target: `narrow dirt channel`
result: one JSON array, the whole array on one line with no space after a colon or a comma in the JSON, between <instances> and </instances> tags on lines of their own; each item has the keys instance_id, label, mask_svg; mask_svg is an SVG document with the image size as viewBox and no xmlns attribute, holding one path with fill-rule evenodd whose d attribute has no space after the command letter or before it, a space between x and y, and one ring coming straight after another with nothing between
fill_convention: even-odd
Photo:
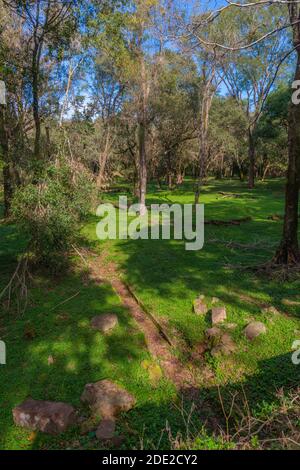
<instances>
[{"instance_id":1,"label":"narrow dirt channel","mask_svg":"<svg viewBox=\"0 0 300 470\"><path fill-rule=\"evenodd\" d=\"M111 262L104 265L101 257L96 255L91 258L91 256L88 257L88 264L90 271L90 277L95 282L109 282L121 300L124 307L126 307L136 322L141 331L143 332L149 352L159 363L166 377L173 382L178 390L190 389L197 386L195 378L190 370L186 368L178 358L174 356L172 349L168 343L167 339L163 337L157 326L151 318L143 309L129 289L121 279L116 266Z\"/></svg>"}]
</instances>

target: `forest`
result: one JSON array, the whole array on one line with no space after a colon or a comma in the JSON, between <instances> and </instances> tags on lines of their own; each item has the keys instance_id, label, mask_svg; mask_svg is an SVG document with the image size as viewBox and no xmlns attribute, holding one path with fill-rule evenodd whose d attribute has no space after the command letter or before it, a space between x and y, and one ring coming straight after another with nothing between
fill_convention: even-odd
<instances>
[{"instance_id":1,"label":"forest","mask_svg":"<svg viewBox=\"0 0 300 470\"><path fill-rule=\"evenodd\" d=\"M289 0L0 0L0 445L1 450L193 451L210 450L300 450L300 273L299 220L300 156L300 1Z\"/></svg>"}]
</instances>

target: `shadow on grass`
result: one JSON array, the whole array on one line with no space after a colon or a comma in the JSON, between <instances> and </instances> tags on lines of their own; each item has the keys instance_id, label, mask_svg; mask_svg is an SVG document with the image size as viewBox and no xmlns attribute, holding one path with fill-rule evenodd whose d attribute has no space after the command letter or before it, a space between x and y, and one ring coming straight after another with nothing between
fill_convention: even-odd
<instances>
[{"instance_id":1,"label":"shadow on grass","mask_svg":"<svg viewBox=\"0 0 300 470\"><path fill-rule=\"evenodd\" d=\"M58 281L40 277L36 279L31 289L31 299L29 307L23 316L2 310L0 317L1 339L5 340L7 352L7 365L1 367L0 395L1 399L1 448L12 448L19 447L19 440L26 449L30 443L28 439L28 432L14 427L12 417L12 408L30 396L35 399L68 402L81 409L80 396L86 383L94 382L106 378L120 382L132 393L142 396L150 392L144 372L139 370L141 361L149 357L143 335L138 331L127 310L123 308L110 285L104 284L99 285L87 280L78 272ZM118 315L119 326L110 335L103 335L90 328L91 317L112 311ZM52 438L48 438L50 445ZM68 301L73 295L77 295Z\"/></svg>"},{"instance_id":2,"label":"shadow on grass","mask_svg":"<svg viewBox=\"0 0 300 470\"><path fill-rule=\"evenodd\" d=\"M279 390L282 386L286 395L296 390L299 386L299 366L290 365L293 370L293 379L285 373L286 366L291 364L291 355L283 355L260 362L259 371L256 375L246 377L243 383L235 383L219 387L188 388L179 393L177 400L162 400L158 403L150 400L138 405L135 409L119 418L117 431L119 435L124 435L124 440L121 449L167 450L174 449L180 435L180 440L187 443L199 438L196 447L205 449L226 447L217 438L220 434L220 428L226 433L226 424L220 399L221 395L225 412L229 415L233 397L235 395L235 405L229 421L230 430L234 433L241 422L242 417L249 415L254 416L264 421L268 420L271 414L280 403ZM272 392L266 393L264 385L267 375L273 375L276 386ZM44 436L38 435L31 448L37 449L42 448L46 440ZM101 444L94 439L85 445L81 437L81 448L101 448ZM107 444L106 448L111 449L112 445ZM276 437L281 437L281 429ZM63 441L68 442L67 434ZM274 436L263 435L269 438ZM73 445L70 440L68 445Z\"/></svg>"}]
</instances>

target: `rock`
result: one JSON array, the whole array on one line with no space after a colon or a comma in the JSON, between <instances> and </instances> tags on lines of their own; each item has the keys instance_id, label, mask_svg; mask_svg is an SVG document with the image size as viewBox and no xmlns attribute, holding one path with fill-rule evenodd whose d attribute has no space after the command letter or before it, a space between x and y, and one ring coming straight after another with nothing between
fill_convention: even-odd
<instances>
[{"instance_id":1,"label":"rock","mask_svg":"<svg viewBox=\"0 0 300 470\"><path fill-rule=\"evenodd\" d=\"M223 306L224 307L216 307L212 309L212 323L213 325L221 323L225 321L227 317L226 310L227 309Z\"/></svg>"},{"instance_id":2,"label":"rock","mask_svg":"<svg viewBox=\"0 0 300 470\"><path fill-rule=\"evenodd\" d=\"M214 328L207 329L205 333L206 335L209 339L219 337L222 335L222 331L218 328L216 327L212 327Z\"/></svg>"},{"instance_id":3,"label":"rock","mask_svg":"<svg viewBox=\"0 0 300 470\"><path fill-rule=\"evenodd\" d=\"M114 436L116 424L115 426L115 420L113 419L103 419L97 429L96 434L97 439L104 441L111 440Z\"/></svg>"},{"instance_id":4,"label":"rock","mask_svg":"<svg viewBox=\"0 0 300 470\"><path fill-rule=\"evenodd\" d=\"M225 333L222 337L219 344L214 347L211 351L212 356L225 355L227 356L233 353L236 349L236 345L229 334Z\"/></svg>"},{"instance_id":5,"label":"rock","mask_svg":"<svg viewBox=\"0 0 300 470\"><path fill-rule=\"evenodd\" d=\"M191 361L196 362L201 361L203 360L203 356L208 349L209 349L207 343L205 342L203 342L199 344L191 351L190 357Z\"/></svg>"},{"instance_id":6,"label":"rock","mask_svg":"<svg viewBox=\"0 0 300 470\"><path fill-rule=\"evenodd\" d=\"M102 332L103 333L105 333L113 329L118 323L118 319L117 315L113 314L105 314L94 317L91 321L91 327Z\"/></svg>"},{"instance_id":7,"label":"rock","mask_svg":"<svg viewBox=\"0 0 300 470\"><path fill-rule=\"evenodd\" d=\"M279 315L281 313L273 306L269 306L271 307L267 307L262 310L262 313L265 314L275 315Z\"/></svg>"},{"instance_id":8,"label":"rock","mask_svg":"<svg viewBox=\"0 0 300 470\"><path fill-rule=\"evenodd\" d=\"M66 431L68 428L76 423L76 414L75 410L71 405L61 402L39 401L31 399L28 399L13 409L13 418L16 425L27 428L32 430L36 430L50 434L59 434Z\"/></svg>"},{"instance_id":9,"label":"rock","mask_svg":"<svg viewBox=\"0 0 300 470\"><path fill-rule=\"evenodd\" d=\"M266 334L267 330L265 325L263 323L259 322L252 322L247 326L245 330L245 334L248 340L250 340L250 341L263 334Z\"/></svg>"},{"instance_id":10,"label":"rock","mask_svg":"<svg viewBox=\"0 0 300 470\"><path fill-rule=\"evenodd\" d=\"M194 312L198 315L206 315L207 311L208 313L208 308L206 303L205 302L203 298L199 297L199 298L195 300L193 304L194 308Z\"/></svg>"},{"instance_id":11,"label":"rock","mask_svg":"<svg viewBox=\"0 0 300 470\"><path fill-rule=\"evenodd\" d=\"M121 436L123 435L119 436L114 436L111 441L112 445L117 448L121 446L123 443L125 439L125 436Z\"/></svg>"},{"instance_id":12,"label":"rock","mask_svg":"<svg viewBox=\"0 0 300 470\"><path fill-rule=\"evenodd\" d=\"M136 402L135 398L125 390L109 380L103 380L96 383L88 384L86 385L81 398L82 402L87 403L95 414L100 414L102 418L109 418L117 416L120 412L126 412L133 408Z\"/></svg>"}]
</instances>

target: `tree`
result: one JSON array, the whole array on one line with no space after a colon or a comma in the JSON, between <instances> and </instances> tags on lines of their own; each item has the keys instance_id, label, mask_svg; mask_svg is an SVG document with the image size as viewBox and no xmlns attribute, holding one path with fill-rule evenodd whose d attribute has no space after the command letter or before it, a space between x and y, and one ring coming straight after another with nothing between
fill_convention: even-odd
<instances>
[{"instance_id":1,"label":"tree","mask_svg":"<svg viewBox=\"0 0 300 470\"><path fill-rule=\"evenodd\" d=\"M159 0L135 0L130 8L122 9L122 5L112 6L103 14L99 16L101 26L100 31L96 38L96 43L102 53L107 54L108 60L113 61L119 83L123 86L130 97L134 110L134 114L137 126L137 144L139 159L139 202L143 213L146 203L147 181L147 141L150 123L152 119L149 104L150 95L157 84L157 77L159 69L160 57L156 52L154 46L149 44L149 33L153 27L153 15Z\"/></svg>"},{"instance_id":2,"label":"tree","mask_svg":"<svg viewBox=\"0 0 300 470\"><path fill-rule=\"evenodd\" d=\"M288 122L289 158L287 178L285 211L284 226L282 240L274 259L275 264L283 264L292 265L300 263L300 254L298 240L298 223L299 201L300 177L300 106L292 101L290 105ZM296 67L294 79L296 81L300 80L300 4L295 0L288 4L289 17L293 35L293 45L296 55Z\"/></svg>"},{"instance_id":3,"label":"tree","mask_svg":"<svg viewBox=\"0 0 300 470\"><path fill-rule=\"evenodd\" d=\"M206 171L213 171L215 175L219 178L226 176L230 177L238 174L243 181L247 166L247 140L246 136L247 126L247 121L244 111L238 105L235 99L229 96L216 96L212 103L211 116L211 120L208 137L210 158L208 167Z\"/></svg>"},{"instance_id":4,"label":"tree","mask_svg":"<svg viewBox=\"0 0 300 470\"><path fill-rule=\"evenodd\" d=\"M104 181L105 171L107 164L115 139L116 116L120 110L124 91L124 87L117 80L113 64L107 59L95 56L94 69L91 86L91 102L89 106L91 114L101 122L101 130L98 141L100 149L97 166L98 166L97 187L101 189Z\"/></svg>"},{"instance_id":5,"label":"tree","mask_svg":"<svg viewBox=\"0 0 300 470\"><path fill-rule=\"evenodd\" d=\"M244 110L248 123L247 131L248 147L248 162L249 160L248 183L249 189L253 189L255 185L256 145L256 131L265 103L279 72L280 58L286 54L286 41L282 34L278 34L270 37L263 42L259 42L253 48L229 53L225 57L222 65L224 82L229 92L237 101L240 107ZM241 41L243 36L251 36L253 40L263 33L270 24L276 23L276 17L277 9L268 9L260 12L260 20L262 24L268 25L261 28L256 32L255 30L258 18L258 14L248 11L238 15L239 20L236 41Z\"/></svg>"},{"instance_id":6,"label":"tree","mask_svg":"<svg viewBox=\"0 0 300 470\"><path fill-rule=\"evenodd\" d=\"M197 119L198 107L197 105L198 81L196 65L191 59L183 57L181 54L165 50L164 59L161 65L161 70L159 78L159 82L154 94L151 98L151 103L152 113L154 117L151 128L154 142L151 148L153 172L159 184L162 177L165 177L169 188L172 189L174 185L182 183L186 167L191 163L191 153L187 151L187 147L191 145L191 141L195 141L197 137Z\"/></svg>"},{"instance_id":7,"label":"tree","mask_svg":"<svg viewBox=\"0 0 300 470\"><path fill-rule=\"evenodd\" d=\"M288 159L288 111L291 98L291 92L290 87L282 83L275 90L271 92L267 100L262 114L257 126L256 131L257 153L260 157L259 174L263 180L268 175L285 176Z\"/></svg>"},{"instance_id":8,"label":"tree","mask_svg":"<svg viewBox=\"0 0 300 470\"><path fill-rule=\"evenodd\" d=\"M294 52L296 63L294 78L297 82L300 78L300 3L296 0L291 0L287 2L282 2L275 0L269 2L257 1L248 4L234 3L230 3L211 12L207 21L212 22L218 19L221 14L232 8L242 11L249 9L256 9L258 17L256 32L260 33L253 40L252 35L245 35L243 43L226 45L216 42L208 42L205 38L201 37L197 34L197 38L204 44L232 52L233 51L249 50L253 47L271 37L285 32L285 39L290 45L290 50L279 60L278 67L288 57ZM273 260L273 264L291 266L299 264L300 260L300 254L298 240L298 220L300 177L300 106L292 102L290 105L288 125L289 146L288 147L289 159L286 190L285 216L282 240L275 256ZM274 28L266 32L265 25L261 20L261 11L275 7L278 9L278 16ZM289 32L293 33L291 41ZM288 13L288 18L286 18L286 10Z\"/></svg>"},{"instance_id":9,"label":"tree","mask_svg":"<svg viewBox=\"0 0 300 470\"><path fill-rule=\"evenodd\" d=\"M42 83L43 73L41 69L41 65L45 46L51 47L53 43L57 48L59 40L65 40L70 33L70 26L73 19L71 14L76 2L71 2L68 0L33 0L29 1L15 0L5 2L22 20L24 39L27 44L27 50L30 62L30 80L32 96L32 108L35 127L34 149L33 153L36 160L39 160L41 156L41 128L40 99L42 91Z\"/></svg>"},{"instance_id":10,"label":"tree","mask_svg":"<svg viewBox=\"0 0 300 470\"><path fill-rule=\"evenodd\" d=\"M29 106L29 100L26 88L28 82L27 57L27 49L24 45L22 35L22 22L20 18L5 5L0 5L0 18L3 18L0 28L0 79L4 81L6 90L6 106L1 106L1 117L0 132L1 136L0 147L0 154L2 162L4 190L4 213L5 217L10 215L11 202L14 192L14 188L20 184L20 171L28 155L28 146L26 140L26 131L31 131L31 120Z\"/></svg>"},{"instance_id":11,"label":"tree","mask_svg":"<svg viewBox=\"0 0 300 470\"><path fill-rule=\"evenodd\" d=\"M208 45L198 40L198 36L195 32L198 23L200 23L202 32L207 40L223 37L224 31L222 24L208 24L207 19L210 12L203 12L200 5L200 12L198 6L192 5L192 7L183 6L181 12L176 11L175 14L181 26L178 32L183 48L183 52L190 54L194 59L198 66L199 78L198 85L199 101L198 124L198 139L199 143L198 160L198 170L197 181L195 191L195 204L199 204L200 192L205 176L205 169L208 163L208 133L210 118L210 113L213 99L223 79L220 75L220 62L224 54L214 47L213 48Z\"/></svg>"}]
</instances>

